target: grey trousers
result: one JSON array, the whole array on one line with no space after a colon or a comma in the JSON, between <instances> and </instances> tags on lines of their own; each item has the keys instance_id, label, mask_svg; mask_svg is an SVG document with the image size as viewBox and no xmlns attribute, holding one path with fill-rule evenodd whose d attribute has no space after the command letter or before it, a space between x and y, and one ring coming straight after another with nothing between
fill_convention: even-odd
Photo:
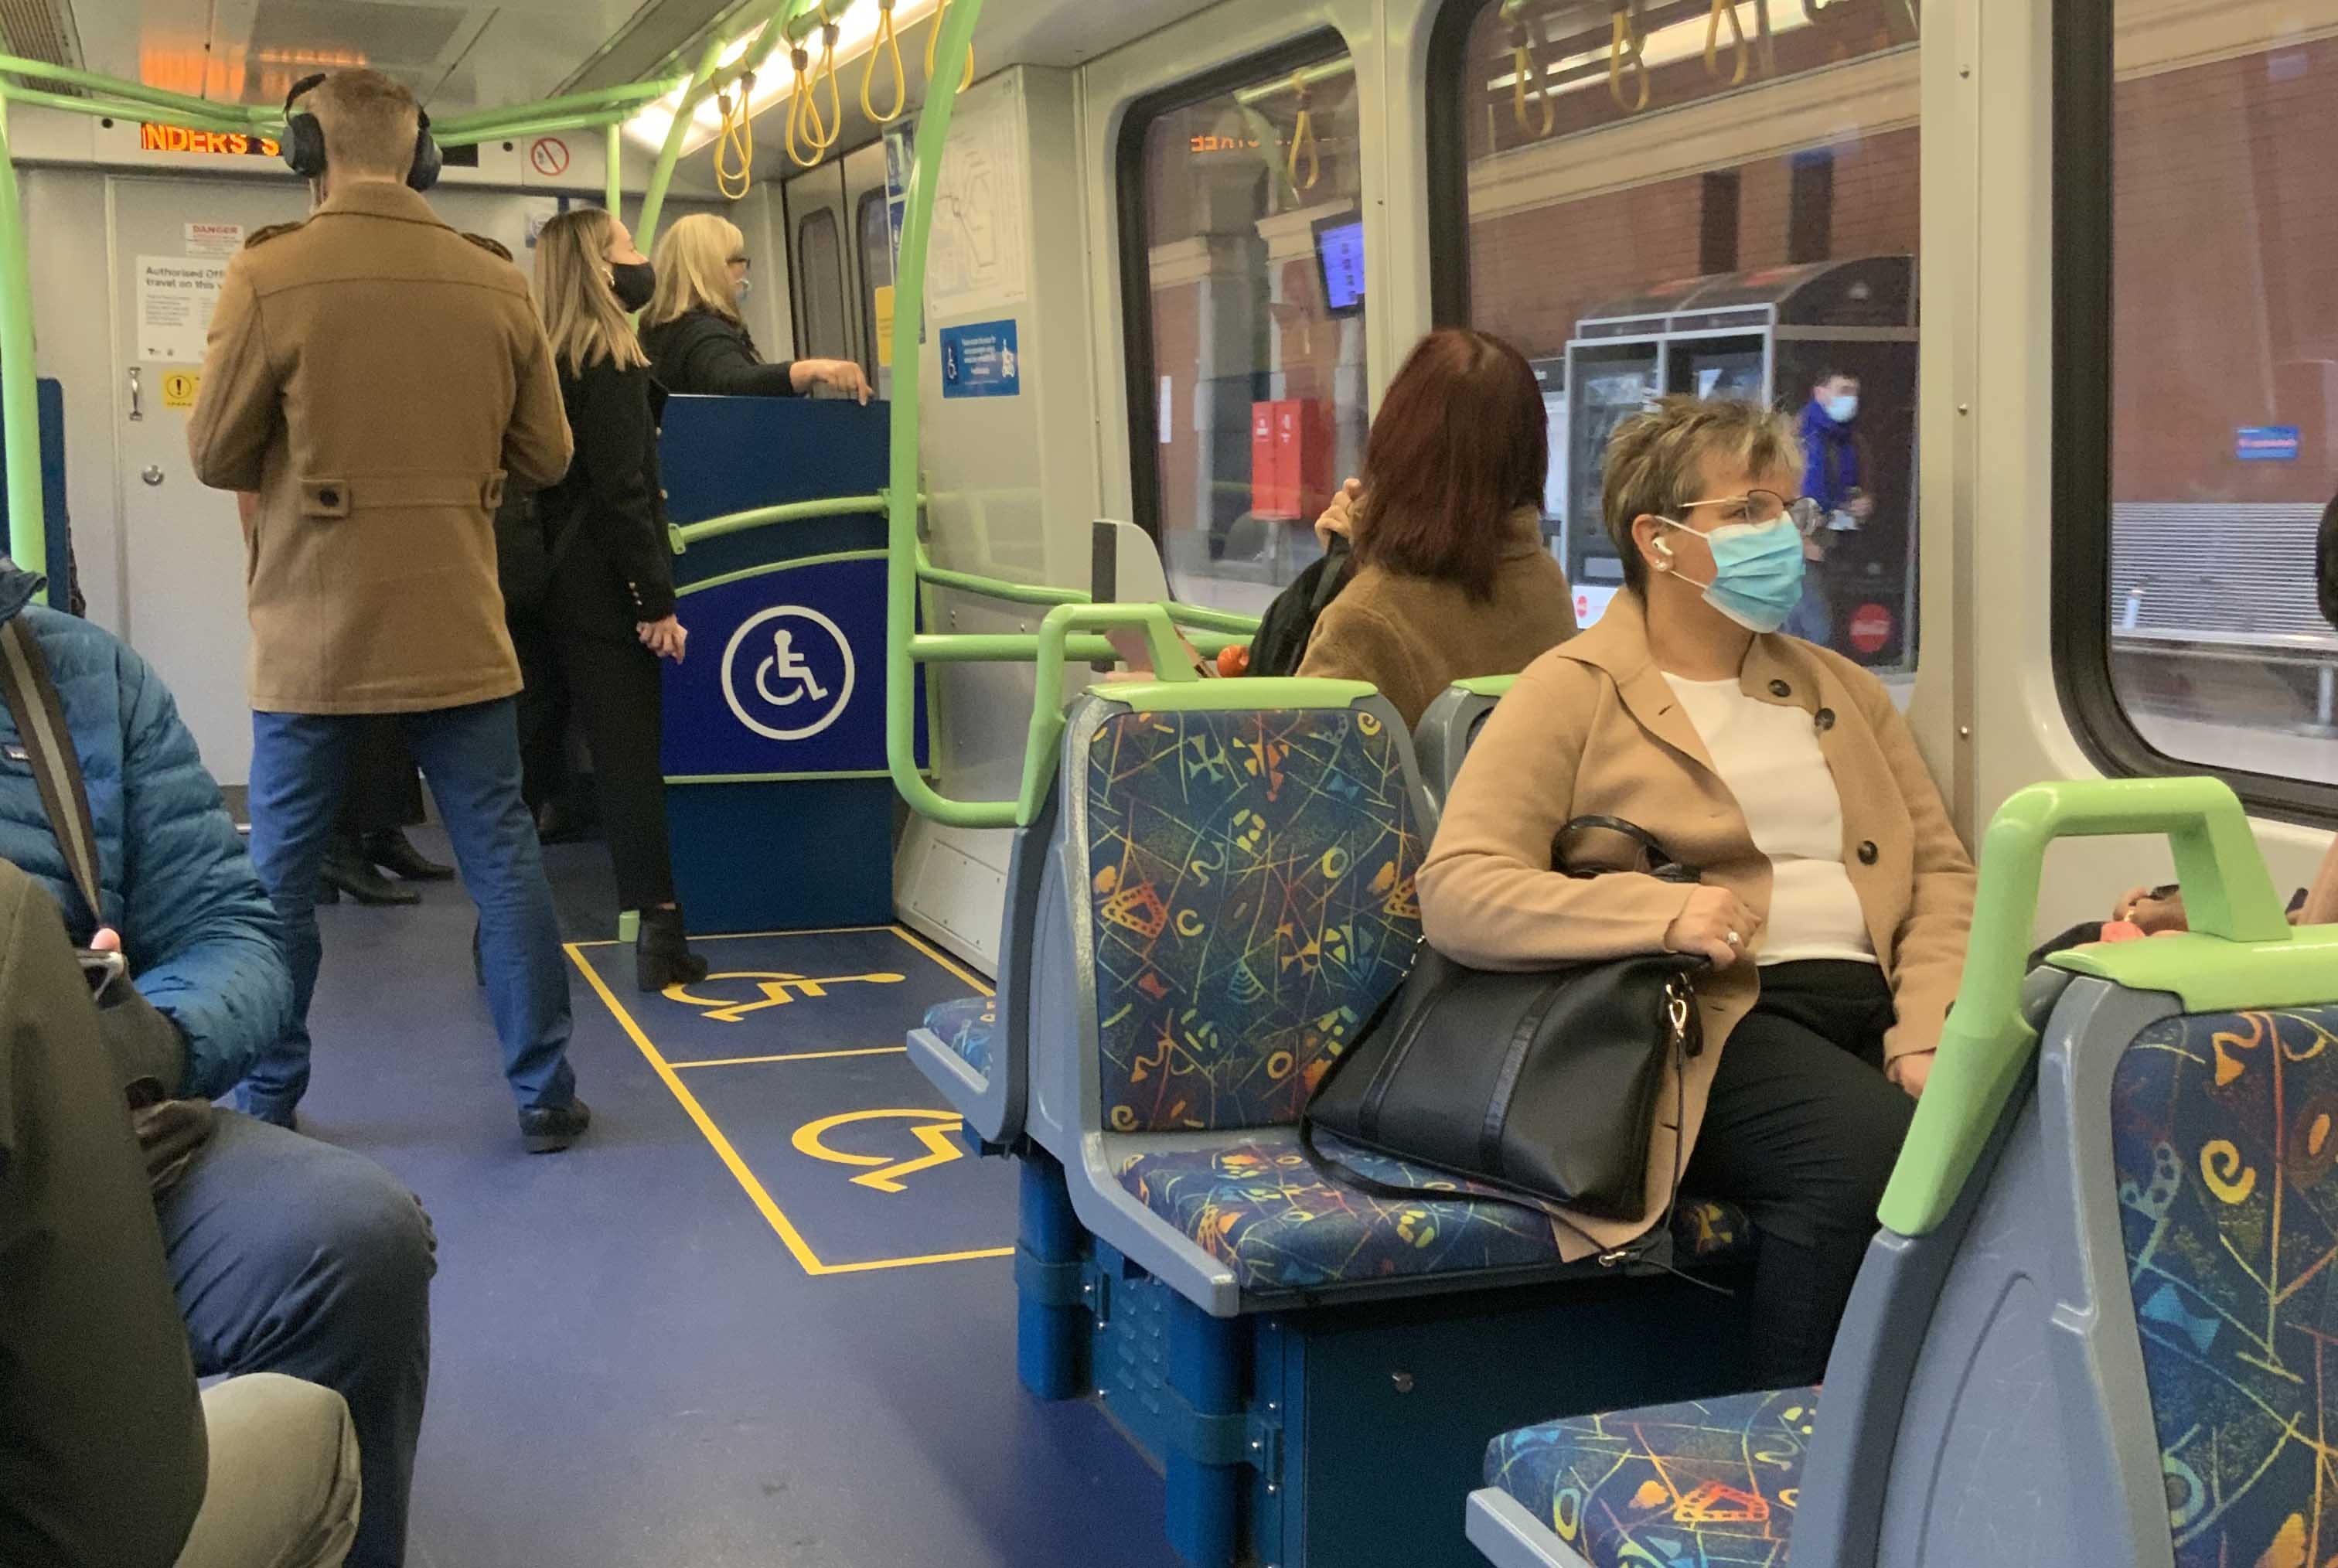
<instances>
[{"instance_id":1,"label":"grey trousers","mask_svg":"<svg viewBox=\"0 0 2338 1568\"><path fill-rule=\"evenodd\" d=\"M339 1568L354 1540L361 1500L358 1440L343 1398L332 1390L281 1375L262 1373L228 1378L202 1392L209 1449L207 1490L177 1568Z\"/></svg>"}]
</instances>

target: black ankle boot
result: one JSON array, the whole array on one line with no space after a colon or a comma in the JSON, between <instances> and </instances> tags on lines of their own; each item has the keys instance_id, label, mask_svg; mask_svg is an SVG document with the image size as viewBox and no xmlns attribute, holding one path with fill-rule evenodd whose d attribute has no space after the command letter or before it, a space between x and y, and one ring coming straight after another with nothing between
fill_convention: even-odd
<instances>
[{"instance_id":1,"label":"black ankle boot","mask_svg":"<svg viewBox=\"0 0 2338 1568\"><path fill-rule=\"evenodd\" d=\"M637 985L643 992L660 992L672 985L703 980L710 970L706 961L688 948L682 915L678 907L641 910L636 943Z\"/></svg>"},{"instance_id":2,"label":"black ankle boot","mask_svg":"<svg viewBox=\"0 0 2338 1568\"><path fill-rule=\"evenodd\" d=\"M392 885L367 860L353 840L338 840L329 848L323 862L321 878L324 887L332 889L334 896L321 901L337 902L344 893L360 905L379 906L409 906L420 903L420 895L413 889Z\"/></svg>"}]
</instances>

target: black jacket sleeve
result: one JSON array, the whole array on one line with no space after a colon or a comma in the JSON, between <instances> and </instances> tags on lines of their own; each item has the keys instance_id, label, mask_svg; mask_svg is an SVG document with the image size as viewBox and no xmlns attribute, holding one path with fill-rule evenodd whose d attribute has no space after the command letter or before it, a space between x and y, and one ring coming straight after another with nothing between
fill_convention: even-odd
<instances>
[{"instance_id":1,"label":"black jacket sleeve","mask_svg":"<svg viewBox=\"0 0 2338 1568\"><path fill-rule=\"evenodd\" d=\"M673 372L667 382L670 391L688 395L778 397L797 396L791 376L791 363L764 364L754 358L742 334L722 319L707 313L686 321Z\"/></svg>"},{"instance_id":2,"label":"black jacket sleeve","mask_svg":"<svg viewBox=\"0 0 2338 1568\"><path fill-rule=\"evenodd\" d=\"M627 589L637 621L662 620L674 612L671 549L657 482L656 434L650 401L651 379L646 368L622 369L604 360L591 367L578 380L570 411L575 436L576 466L584 479L580 524L584 533L570 548L607 560L619 582Z\"/></svg>"}]
</instances>

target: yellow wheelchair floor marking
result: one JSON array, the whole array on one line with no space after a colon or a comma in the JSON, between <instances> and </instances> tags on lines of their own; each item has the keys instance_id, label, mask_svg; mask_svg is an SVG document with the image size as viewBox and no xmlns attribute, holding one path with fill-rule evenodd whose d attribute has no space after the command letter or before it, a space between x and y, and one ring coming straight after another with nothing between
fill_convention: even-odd
<instances>
[{"instance_id":1,"label":"yellow wheelchair floor marking","mask_svg":"<svg viewBox=\"0 0 2338 1568\"><path fill-rule=\"evenodd\" d=\"M852 1183L891 1194L907 1191L899 1178L956 1161L963 1152L950 1136L960 1127L963 1119L954 1112L917 1109L872 1109L835 1114L801 1126L791 1138L794 1148L810 1157L831 1162L866 1167L881 1167L851 1178ZM928 1151L923 1156L889 1164L884 1156L860 1154L831 1149L822 1142L822 1134L834 1128L866 1122L895 1119L914 1122L910 1130Z\"/></svg>"},{"instance_id":2,"label":"yellow wheelchair floor marking","mask_svg":"<svg viewBox=\"0 0 2338 1568\"><path fill-rule=\"evenodd\" d=\"M696 1126L750 1200L807 1275L815 1278L881 1271L920 1266L1010 1258L1017 1250L1011 1246L833 1264L822 1261L681 1078L676 1063L669 1063L584 956L584 947L620 946L613 942L570 942L564 946L572 962ZM987 996L991 990L897 926L830 928L822 931L757 933L760 936L830 935L889 929L953 974L977 985ZM883 1047L877 1053L906 1052L906 1047Z\"/></svg>"},{"instance_id":3,"label":"yellow wheelchair floor marking","mask_svg":"<svg viewBox=\"0 0 2338 1568\"><path fill-rule=\"evenodd\" d=\"M855 934L899 929L890 925L865 925L781 931L765 931L707 935L693 934L689 939L696 943L781 937ZM580 940L567 945L577 948L594 948L629 945L618 938Z\"/></svg>"},{"instance_id":4,"label":"yellow wheelchair floor marking","mask_svg":"<svg viewBox=\"0 0 2338 1568\"><path fill-rule=\"evenodd\" d=\"M673 1062L671 1065L678 1070L705 1067L732 1066L889 1054L907 1054L907 1046L883 1046Z\"/></svg>"},{"instance_id":5,"label":"yellow wheelchair floor marking","mask_svg":"<svg viewBox=\"0 0 2338 1568\"><path fill-rule=\"evenodd\" d=\"M702 1008L704 1019L727 1023L741 1023L747 1014L770 1008L827 996L827 986L848 984L899 985L907 978L898 972L878 972L847 975L808 976L788 972L732 971L709 974L700 984L741 980L756 982L761 997L751 1001L693 995L683 983L667 986L662 994L669 1001Z\"/></svg>"}]
</instances>

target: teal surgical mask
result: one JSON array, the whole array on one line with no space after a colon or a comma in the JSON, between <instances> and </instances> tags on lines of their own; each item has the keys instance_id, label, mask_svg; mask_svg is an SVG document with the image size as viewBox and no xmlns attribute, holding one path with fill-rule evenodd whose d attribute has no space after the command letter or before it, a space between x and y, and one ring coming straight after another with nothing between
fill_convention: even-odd
<instances>
[{"instance_id":1,"label":"teal surgical mask","mask_svg":"<svg viewBox=\"0 0 2338 1568\"><path fill-rule=\"evenodd\" d=\"M1825 408L1830 417L1838 424L1849 424L1855 416L1859 408L1859 397L1855 394L1845 394L1832 397L1826 402Z\"/></svg>"},{"instance_id":2,"label":"teal surgical mask","mask_svg":"<svg viewBox=\"0 0 2338 1568\"><path fill-rule=\"evenodd\" d=\"M1789 516L1782 515L1765 524L1741 523L1723 524L1701 535L1709 545L1715 564L1715 579L1703 587L1704 600L1734 622L1760 634L1777 632L1800 601L1803 590L1804 563L1802 534ZM1676 521L1660 519L1666 526L1694 532Z\"/></svg>"}]
</instances>

